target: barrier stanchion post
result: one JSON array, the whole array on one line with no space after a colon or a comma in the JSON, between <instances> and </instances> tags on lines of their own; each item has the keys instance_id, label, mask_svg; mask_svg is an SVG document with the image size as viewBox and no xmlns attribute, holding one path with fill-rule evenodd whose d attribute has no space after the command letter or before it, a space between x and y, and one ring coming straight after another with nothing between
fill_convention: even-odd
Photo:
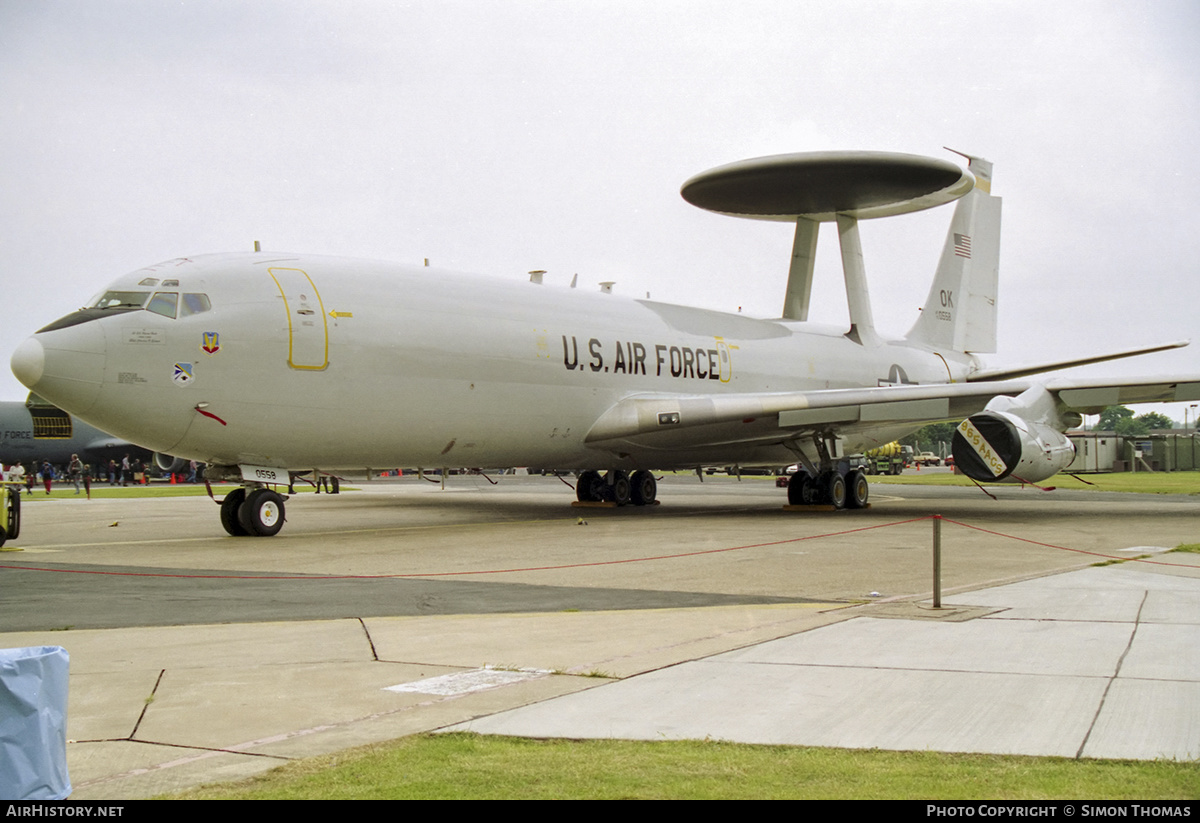
<instances>
[{"instance_id":1,"label":"barrier stanchion post","mask_svg":"<svg viewBox=\"0 0 1200 823\"><path fill-rule=\"evenodd\" d=\"M937 609L941 608L941 535L942 515L937 514L933 516L933 608Z\"/></svg>"}]
</instances>

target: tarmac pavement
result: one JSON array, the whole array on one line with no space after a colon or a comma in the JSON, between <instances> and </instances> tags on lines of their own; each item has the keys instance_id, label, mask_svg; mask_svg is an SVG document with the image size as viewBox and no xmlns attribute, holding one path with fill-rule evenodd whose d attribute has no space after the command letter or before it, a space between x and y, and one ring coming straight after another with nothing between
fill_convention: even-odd
<instances>
[{"instance_id":1,"label":"tarmac pavement","mask_svg":"<svg viewBox=\"0 0 1200 823\"><path fill-rule=\"evenodd\" d=\"M973 592L945 601L946 618L938 619L929 603L893 613L853 610L862 615L820 628L651 672L606 686L470 721L448 729L532 737L654 739L716 739L750 743L1106 758L1196 760L1200 754L1200 580L1147 571L1127 564L1076 571Z\"/></svg>"},{"instance_id":2,"label":"tarmac pavement","mask_svg":"<svg viewBox=\"0 0 1200 823\"><path fill-rule=\"evenodd\" d=\"M471 488L469 497L424 487L368 488L363 496L294 501L285 538L228 539L197 513L203 501L92 501L28 507L21 552L0 554L0 624L0 647L63 645L71 654L68 763L76 799L133 799L257 773L289 760L440 728L552 737L706 738L773 743L1100 757L1197 759L1200 744L1200 554L1161 554L1160 547L1196 541L1200 500L1128 496L986 499L880 486L870 513L786 516L766 484L670 488L660 512L566 512L561 489L534 481L509 492ZM1090 568L1098 558L978 532L955 533L943 610L928 604L928 513L934 511L998 531L1025 531L1026 537L1118 558L1149 552L1150 560ZM471 585L448 596L406 577L388 589L372 577L446 572ZM163 571L195 576L196 587L161 586ZM324 586L334 574L360 576L361 586Z\"/></svg>"}]
</instances>

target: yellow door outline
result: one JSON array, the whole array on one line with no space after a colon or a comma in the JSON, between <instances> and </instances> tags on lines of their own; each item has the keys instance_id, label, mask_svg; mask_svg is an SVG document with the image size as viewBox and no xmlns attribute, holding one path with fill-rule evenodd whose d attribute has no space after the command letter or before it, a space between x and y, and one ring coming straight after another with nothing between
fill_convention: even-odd
<instances>
[{"instance_id":1,"label":"yellow door outline","mask_svg":"<svg viewBox=\"0 0 1200 823\"><path fill-rule=\"evenodd\" d=\"M289 344L288 363L290 367L303 370L324 370L328 364L328 327L322 299L317 288L309 275L301 269L281 267L274 267L267 270L276 284L284 301L288 325Z\"/></svg>"},{"instance_id":2,"label":"yellow door outline","mask_svg":"<svg viewBox=\"0 0 1200 823\"><path fill-rule=\"evenodd\" d=\"M722 336L714 336L719 356L719 380L722 384L730 382L732 375L732 365L730 353L730 349L735 349L739 347L726 344Z\"/></svg>"}]
</instances>

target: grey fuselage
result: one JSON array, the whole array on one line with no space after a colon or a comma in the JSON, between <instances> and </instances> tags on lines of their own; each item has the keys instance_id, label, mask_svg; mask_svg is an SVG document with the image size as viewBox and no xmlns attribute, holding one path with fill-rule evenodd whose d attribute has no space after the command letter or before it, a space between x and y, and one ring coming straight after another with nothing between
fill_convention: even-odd
<instances>
[{"instance_id":1,"label":"grey fuselage","mask_svg":"<svg viewBox=\"0 0 1200 823\"><path fill-rule=\"evenodd\" d=\"M763 319L592 292L356 259L250 253L180 258L114 280L108 290L173 295L180 308L172 317L146 309L94 312L77 322L41 330L14 355L14 371L42 396L95 425L154 451L221 465L253 464L301 470L401 466L608 468L682 468L711 464L787 464L795 454L782 444L694 446L684 442L669 448L587 442L588 433L608 410L627 398L692 398L961 380L979 364L968 354L930 351L901 341L857 342L840 329L801 322ZM918 427L911 424L845 432L847 453L881 444Z\"/></svg>"}]
</instances>

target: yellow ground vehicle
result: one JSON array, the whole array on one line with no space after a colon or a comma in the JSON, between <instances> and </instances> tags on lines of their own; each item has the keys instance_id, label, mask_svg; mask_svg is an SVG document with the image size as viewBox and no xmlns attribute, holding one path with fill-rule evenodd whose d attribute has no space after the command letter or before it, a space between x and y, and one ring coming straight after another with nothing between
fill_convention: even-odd
<instances>
[{"instance_id":1,"label":"yellow ground vehicle","mask_svg":"<svg viewBox=\"0 0 1200 823\"><path fill-rule=\"evenodd\" d=\"M865 468L866 473L872 475L899 475L905 467L905 457L903 448L898 442L895 441L868 451L864 454L868 462Z\"/></svg>"},{"instance_id":2,"label":"yellow ground vehicle","mask_svg":"<svg viewBox=\"0 0 1200 823\"><path fill-rule=\"evenodd\" d=\"M16 539L20 532L20 521L21 487L17 484L6 484L0 485L0 501L2 505L0 513L0 546L8 539Z\"/></svg>"}]
</instances>

